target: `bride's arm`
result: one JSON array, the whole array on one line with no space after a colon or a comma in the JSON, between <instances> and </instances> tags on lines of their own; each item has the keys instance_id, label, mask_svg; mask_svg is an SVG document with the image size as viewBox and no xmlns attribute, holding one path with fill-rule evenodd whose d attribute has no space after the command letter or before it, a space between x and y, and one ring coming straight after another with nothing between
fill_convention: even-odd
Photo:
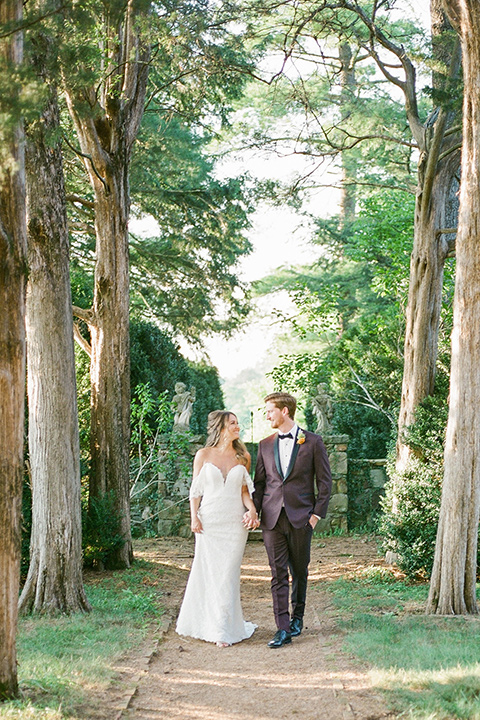
<instances>
[{"instance_id":1,"label":"bride's arm","mask_svg":"<svg viewBox=\"0 0 480 720\"><path fill-rule=\"evenodd\" d=\"M198 516L198 511L201 501L201 497L194 497L190 499L191 530L195 533L200 533L204 530L201 522Z\"/></svg>"},{"instance_id":2,"label":"bride's arm","mask_svg":"<svg viewBox=\"0 0 480 720\"><path fill-rule=\"evenodd\" d=\"M201 501L201 495L190 492L190 504L191 526L191 530L195 533L203 533L203 527L200 519L198 516L198 511ZM193 478L192 485L194 485L197 477L201 472L205 459L204 457L205 453L205 448L203 448L197 452L194 459L193 470Z\"/></svg>"},{"instance_id":3,"label":"bride's arm","mask_svg":"<svg viewBox=\"0 0 480 720\"><path fill-rule=\"evenodd\" d=\"M243 517L243 524L249 529L253 529L259 526L259 522L258 515L254 504L247 486L243 484L242 489L242 499L243 503L247 510Z\"/></svg>"}]
</instances>

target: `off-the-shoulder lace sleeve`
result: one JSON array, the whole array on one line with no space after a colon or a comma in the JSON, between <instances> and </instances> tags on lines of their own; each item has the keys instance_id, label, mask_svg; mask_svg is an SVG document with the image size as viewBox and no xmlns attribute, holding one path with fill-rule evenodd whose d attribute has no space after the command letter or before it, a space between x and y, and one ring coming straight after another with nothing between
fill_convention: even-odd
<instances>
[{"instance_id":1,"label":"off-the-shoulder lace sleeve","mask_svg":"<svg viewBox=\"0 0 480 720\"><path fill-rule=\"evenodd\" d=\"M254 491L254 485L252 480L246 468L244 468L244 474L243 485L246 486L249 492L250 496L252 496Z\"/></svg>"},{"instance_id":2,"label":"off-the-shoulder lace sleeve","mask_svg":"<svg viewBox=\"0 0 480 720\"><path fill-rule=\"evenodd\" d=\"M189 499L200 497L202 497L204 493L204 469L202 468L200 472L192 481L189 492Z\"/></svg>"}]
</instances>

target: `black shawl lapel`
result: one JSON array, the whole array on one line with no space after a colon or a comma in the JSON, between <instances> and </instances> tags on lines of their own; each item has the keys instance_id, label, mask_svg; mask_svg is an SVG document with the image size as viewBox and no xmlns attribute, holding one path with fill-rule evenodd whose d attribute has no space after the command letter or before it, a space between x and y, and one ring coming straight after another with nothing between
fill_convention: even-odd
<instances>
[{"instance_id":1,"label":"black shawl lapel","mask_svg":"<svg viewBox=\"0 0 480 720\"><path fill-rule=\"evenodd\" d=\"M298 426L296 435L294 439L294 445L289 464L284 479L285 482L293 469L300 446L297 441L299 430ZM278 444L278 438L277 441Z\"/></svg>"},{"instance_id":2,"label":"black shawl lapel","mask_svg":"<svg viewBox=\"0 0 480 720\"><path fill-rule=\"evenodd\" d=\"M284 479L283 473L281 467L280 459L279 454L279 443L278 432L274 440L274 457L277 470L281 478Z\"/></svg>"}]
</instances>

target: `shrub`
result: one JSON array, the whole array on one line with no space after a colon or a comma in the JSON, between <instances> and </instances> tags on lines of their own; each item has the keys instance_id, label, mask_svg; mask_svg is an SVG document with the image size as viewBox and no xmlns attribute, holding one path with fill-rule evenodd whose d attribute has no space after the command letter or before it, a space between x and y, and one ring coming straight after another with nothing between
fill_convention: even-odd
<instances>
[{"instance_id":1,"label":"shrub","mask_svg":"<svg viewBox=\"0 0 480 720\"><path fill-rule=\"evenodd\" d=\"M379 531L383 538L383 549L392 551L398 554L398 565L410 578L421 574L429 576L433 565L436 535L441 501L441 487L443 475L443 458L445 429L448 416L448 408L444 395L428 397L416 410L414 424L405 430L405 442L415 451L407 467L402 473L397 473L392 457L387 467L389 478L386 487L385 497L382 502L383 513L379 522Z\"/></svg>"},{"instance_id":2,"label":"shrub","mask_svg":"<svg viewBox=\"0 0 480 720\"><path fill-rule=\"evenodd\" d=\"M88 509L86 502L83 504L82 511L83 544L84 564L89 567L109 567L110 559L113 553L124 545L125 540L121 533L121 519L115 508L114 495L110 490L101 498L92 498Z\"/></svg>"},{"instance_id":3,"label":"shrub","mask_svg":"<svg viewBox=\"0 0 480 720\"><path fill-rule=\"evenodd\" d=\"M398 564L408 577L414 577L420 574L429 576L433 565L436 535L441 501L441 482L442 476L433 471L433 467L417 459L413 459L405 472L401 474L401 481L395 486L391 479L387 484L386 494L382 501L383 513L379 522L379 531L383 538L383 549L398 553Z\"/></svg>"}]
</instances>

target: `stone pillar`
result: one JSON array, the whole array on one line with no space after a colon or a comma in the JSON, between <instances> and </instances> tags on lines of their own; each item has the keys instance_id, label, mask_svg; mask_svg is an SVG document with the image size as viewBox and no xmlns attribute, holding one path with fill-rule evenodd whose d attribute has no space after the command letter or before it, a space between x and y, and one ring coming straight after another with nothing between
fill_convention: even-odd
<instances>
[{"instance_id":1,"label":"stone pillar","mask_svg":"<svg viewBox=\"0 0 480 720\"><path fill-rule=\"evenodd\" d=\"M328 454L332 473L332 492L329 504L326 518L319 521L316 527L316 532L325 532L337 530L348 531L347 515L348 505L347 474L348 464L347 458L349 435L324 435L323 438Z\"/></svg>"}]
</instances>

